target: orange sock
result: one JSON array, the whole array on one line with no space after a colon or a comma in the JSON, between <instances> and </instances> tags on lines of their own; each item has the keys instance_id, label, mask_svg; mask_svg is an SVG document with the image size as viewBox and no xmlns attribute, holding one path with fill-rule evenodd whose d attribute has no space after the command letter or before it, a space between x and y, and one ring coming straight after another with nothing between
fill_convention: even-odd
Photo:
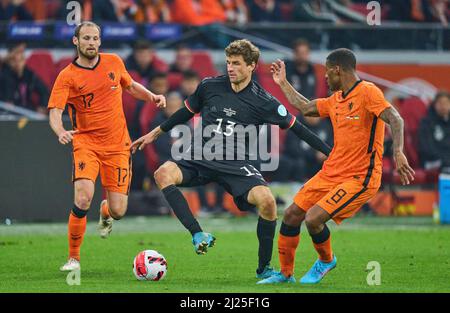
<instances>
[{"instance_id":1,"label":"orange sock","mask_svg":"<svg viewBox=\"0 0 450 313\"><path fill-rule=\"evenodd\" d=\"M320 244L312 242L315 248L319 255L319 259L324 262L328 263L332 261L333 257L333 254L331 246L331 234L328 239Z\"/></svg>"},{"instance_id":2,"label":"orange sock","mask_svg":"<svg viewBox=\"0 0 450 313\"><path fill-rule=\"evenodd\" d=\"M69 251L69 258L74 258L80 261L80 249L84 236L86 228L87 217L85 216L81 218L77 217L71 211L69 218L68 229Z\"/></svg>"},{"instance_id":3,"label":"orange sock","mask_svg":"<svg viewBox=\"0 0 450 313\"><path fill-rule=\"evenodd\" d=\"M108 202L105 200L104 199L101 203L101 213L103 218L109 218L110 216Z\"/></svg>"},{"instance_id":4,"label":"orange sock","mask_svg":"<svg viewBox=\"0 0 450 313\"><path fill-rule=\"evenodd\" d=\"M300 239L300 235L292 236L287 236L279 234L278 242L278 246L279 258L281 270L284 276L288 277L292 275L294 271L295 257L296 250L298 246Z\"/></svg>"}]
</instances>

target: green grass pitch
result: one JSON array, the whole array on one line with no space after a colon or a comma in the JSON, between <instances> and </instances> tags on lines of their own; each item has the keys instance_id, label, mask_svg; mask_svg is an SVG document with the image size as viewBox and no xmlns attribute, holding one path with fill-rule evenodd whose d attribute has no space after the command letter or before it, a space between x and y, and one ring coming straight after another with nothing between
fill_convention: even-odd
<instances>
[{"instance_id":1,"label":"green grass pitch","mask_svg":"<svg viewBox=\"0 0 450 313\"><path fill-rule=\"evenodd\" d=\"M95 221L89 223L82 250L81 286L69 286L66 282L66 274L57 270L66 259L67 247L66 224L17 224L0 226L0 292L224 292L270 292L291 293L314 292L450 292L450 227L433 225L430 218L406 217L402 218L358 217L347 221L341 226L331 226L333 247L338 260L337 268L329 273L320 284L313 286L294 284L264 286L256 285L255 270L257 259L256 216L239 218L209 218L200 219L205 231L213 232L217 239L217 244L205 255L199 256L195 254L188 234L177 220L169 217L143 218L130 217L115 223L113 232L110 238L103 240L97 235ZM157 282L136 281L132 272L132 262L135 255L145 249L155 249L165 256L169 265L168 274L164 280ZM303 226L300 246L297 251L295 275L298 280L317 258L309 236ZM369 261L377 261L381 266L381 286L369 286L366 281L367 273L366 267ZM278 258L275 241L273 260L273 265L278 268Z\"/></svg>"}]
</instances>

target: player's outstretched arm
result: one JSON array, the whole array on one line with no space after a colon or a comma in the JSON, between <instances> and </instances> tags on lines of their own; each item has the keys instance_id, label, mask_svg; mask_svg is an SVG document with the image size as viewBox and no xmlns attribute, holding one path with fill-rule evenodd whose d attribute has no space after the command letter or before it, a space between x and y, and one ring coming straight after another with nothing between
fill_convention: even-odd
<instances>
[{"instance_id":1,"label":"player's outstretched arm","mask_svg":"<svg viewBox=\"0 0 450 313\"><path fill-rule=\"evenodd\" d=\"M151 143L157 139L163 132L160 127L160 126L156 127L152 131L136 140L132 143L130 148L132 153L134 154L137 150L143 150L143 149L146 145Z\"/></svg>"},{"instance_id":2,"label":"player's outstretched arm","mask_svg":"<svg viewBox=\"0 0 450 313\"><path fill-rule=\"evenodd\" d=\"M307 143L313 148L321 152L327 156L329 156L330 152L331 152L331 148L328 144L323 141L313 132L308 128L296 120L293 126L289 129L292 131L296 134L296 136L303 140Z\"/></svg>"},{"instance_id":3,"label":"player's outstretched arm","mask_svg":"<svg viewBox=\"0 0 450 313\"><path fill-rule=\"evenodd\" d=\"M391 131L393 140L393 155L396 165L396 169L400 176L403 185L409 184L414 178L415 173L413 169L409 166L407 159L403 152L404 140L404 123L402 118L396 109L392 107L389 107L380 114L380 118L391 127Z\"/></svg>"},{"instance_id":4,"label":"player's outstretched arm","mask_svg":"<svg viewBox=\"0 0 450 313\"><path fill-rule=\"evenodd\" d=\"M288 81L286 77L286 70L284 62L279 59L271 64L271 70L274 82L279 85L285 95L290 103L296 108L305 116L309 116L318 117L319 113L315 99L312 102L295 90L295 89Z\"/></svg>"},{"instance_id":5,"label":"player's outstretched arm","mask_svg":"<svg viewBox=\"0 0 450 313\"><path fill-rule=\"evenodd\" d=\"M52 129L58 137L58 141L62 144L64 145L70 143L73 139L73 135L79 132L77 131L79 130L65 130L63 126L62 119L63 110L58 108L53 108L50 110L49 117L49 123Z\"/></svg>"},{"instance_id":6,"label":"player's outstretched arm","mask_svg":"<svg viewBox=\"0 0 450 313\"><path fill-rule=\"evenodd\" d=\"M174 127L178 125L183 124L190 120L195 114L190 111L185 107L183 107L177 111L166 120L160 125L162 131L164 132L168 132Z\"/></svg>"},{"instance_id":7,"label":"player's outstretched arm","mask_svg":"<svg viewBox=\"0 0 450 313\"><path fill-rule=\"evenodd\" d=\"M148 144L154 141L164 132L168 132L177 125L186 123L188 121L194 116L194 113L190 112L185 106L176 112L159 126L154 129L149 133L147 135L143 136L132 143L131 148L132 153L135 153L137 149L141 150Z\"/></svg>"},{"instance_id":8,"label":"player's outstretched arm","mask_svg":"<svg viewBox=\"0 0 450 313\"><path fill-rule=\"evenodd\" d=\"M135 81L132 81L132 84L126 89L131 95L137 99L145 101L148 101L156 103L157 107L162 108L166 107L166 100L164 96L165 95L157 95L153 93L146 88L141 84Z\"/></svg>"}]
</instances>

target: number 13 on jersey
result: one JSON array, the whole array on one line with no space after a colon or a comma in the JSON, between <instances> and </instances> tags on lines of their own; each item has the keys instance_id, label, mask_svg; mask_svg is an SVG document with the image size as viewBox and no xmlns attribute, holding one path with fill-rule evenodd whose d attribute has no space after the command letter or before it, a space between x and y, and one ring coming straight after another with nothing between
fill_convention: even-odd
<instances>
[{"instance_id":1,"label":"number 13 on jersey","mask_svg":"<svg viewBox=\"0 0 450 313\"><path fill-rule=\"evenodd\" d=\"M226 130L225 132L222 132L222 127L223 119L221 118L219 118L215 120L219 122L216 129L213 130L214 132L219 134L223 134L226 136L230 136L233 134L234 130L234 125L236 124L235 122L227 121Z\"/></svg>"}]
</instances>

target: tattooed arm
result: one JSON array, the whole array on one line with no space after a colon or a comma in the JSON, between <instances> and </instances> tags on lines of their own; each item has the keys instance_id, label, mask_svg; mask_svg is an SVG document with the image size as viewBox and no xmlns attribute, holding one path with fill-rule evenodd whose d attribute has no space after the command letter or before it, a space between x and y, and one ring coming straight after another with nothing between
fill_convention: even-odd
<instances>
[{"instance_id":1,"label":"tattooed arm","mask_svg":"<svg viewBox=\"0 0 450 313\"><path fill-rule=\"evenodd\" d=\"M380 114L380 118L386 123L390 126L393 140L393 155L396 166L397 171L399 174L403 185L408 184L414 180L414 176L415 172L409 165L406 157L403 152L404 140L404 124L403 120L397 110L393 107L389 107Z\"/></svg>"},{"instance_id":2,"label":"tattooed arm","mask_svg":"<svg viewBox=\"0 0 450 313\"><path fill-rule=\"evenodd\" d=\"M319 113L317 107L316 100L311 101L306 98L294 89L292 85L288 81L286 77L286 71L284 61L278 60L271 64L271 70L275 83L279 85L290 103L296 108L305 116L319 117Z\"/></svg>"}]
</instances>

